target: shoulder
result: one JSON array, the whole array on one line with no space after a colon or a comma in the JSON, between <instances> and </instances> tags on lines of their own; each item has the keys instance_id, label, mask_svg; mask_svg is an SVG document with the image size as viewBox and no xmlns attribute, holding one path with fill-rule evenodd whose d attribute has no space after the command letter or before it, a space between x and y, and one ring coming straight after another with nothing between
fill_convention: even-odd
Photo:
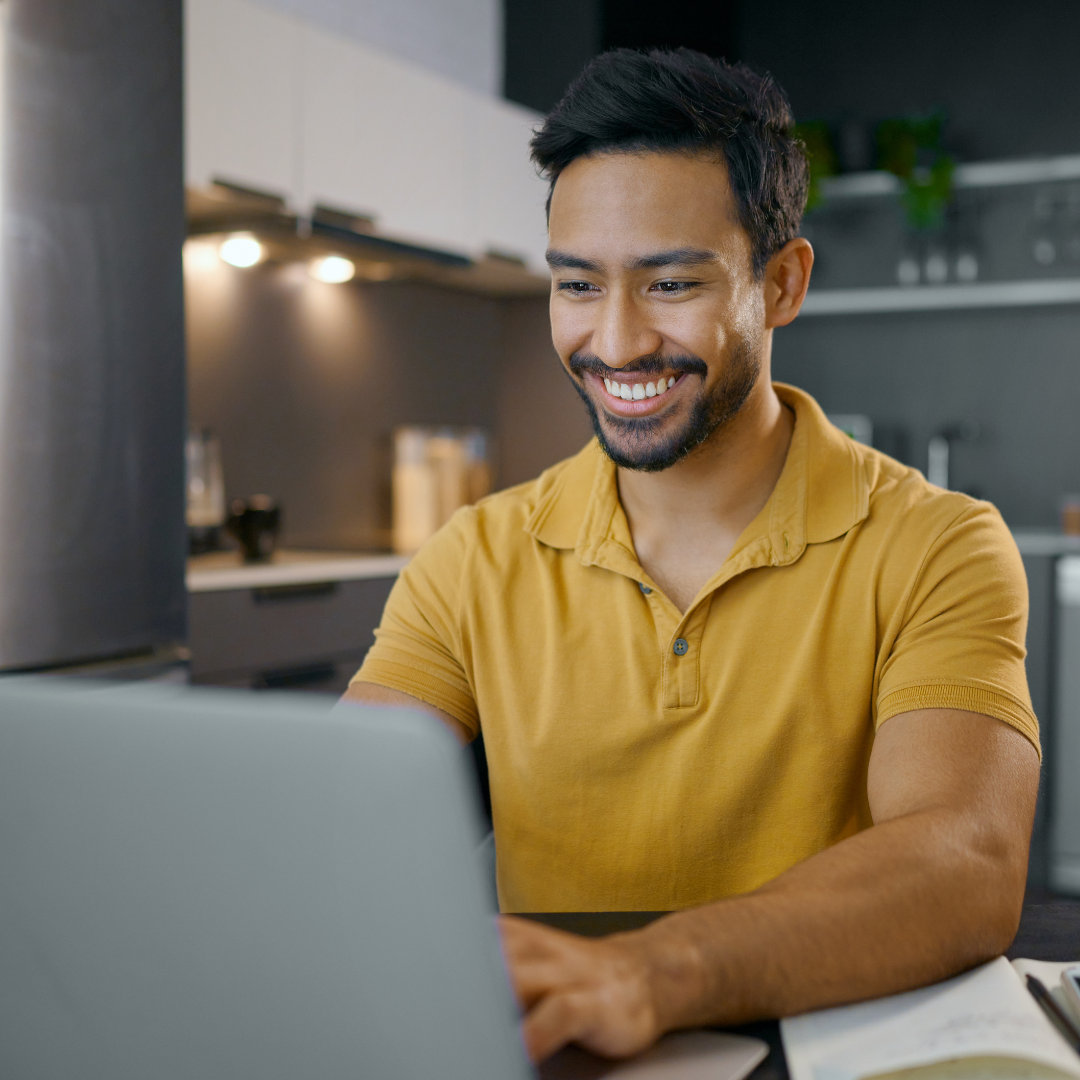
<instances>
[{"instance_id":1,"label":"shoulder","mask_svg":"<svg viewBox=\"0 0 1080 1080\"><path fill-rule=\"evenodd\" d=\"M1015 546L1008 528L997 509L992 503L961 492L943 489L932 484L917 470L869 447L856 444L854 451L860 463L869 491L867 522L895 534L920 535L929 544L976 530L1010 547Z\"/></svg>"},{"instance_id":2,"label":"shoulder","mask_svg":"<svg viewBox=\"0 0 1080 1080\"><path fill-rule=\"evenodd\" d=\"M854 450L863 470L869 490L867 513L852 537L876 565L878 582L896 599L921 597L938 588L943 596L980 593L986 600L995 597L1010 608L1027 605L1026 575L1016 542L997 508L991 503L960 492L946 490L929 483L920 472L870 448L858 445Z\"/></svg>"}]
</instances>

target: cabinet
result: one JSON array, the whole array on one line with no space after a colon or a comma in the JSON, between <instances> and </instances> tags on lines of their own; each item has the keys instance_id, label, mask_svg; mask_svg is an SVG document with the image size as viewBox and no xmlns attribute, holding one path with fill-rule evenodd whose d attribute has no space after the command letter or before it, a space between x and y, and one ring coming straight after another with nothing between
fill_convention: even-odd
<instances>
[{"instance_id":1,"label":"cabinet","mask_svg":"<svg viewBox=\"0 0 1080 1080\"><path fill-rule=\"evenodd\" d=\"M299 89L295 47L298 21L244 0L185 0L185 181L188 187L203 188L216 178L278 194L291 203L298 193L294 111Z\"/></svg>"},{"instance_id":2,"label":"cabinet","mask_svg":"<svg viewBox=\"0 0 1080 1080\"><path fill-rule=\"evenodd\" d=\"M299 205L306 208L319 203L376 216L379 231L407 240L466 250L473 247L465 210L466 164L463 153L468 95L465 90L377 51L308 27L300 35L302 86L298 152L302 163Z\"/></svg>"},{"instance_id":3,"label":"cabinet","mask_svg":"<svg viewBox=\"0 0 1080 1080\"><path fill-rule=\"evenodd\" d=\"M313 581L189 592L189 640L192 682L259 689L302 689L341 694L367 652L393 582L394 577L374 577L345 581Z\"/></svg>"},{"instance_id":4,"label":"cabinet","mask_svg":"<svg viewBox=\"0 0 1080 1080\"><path fill-rule=\"evenodd\" d=\"M544 268L546 187L529 162L528 141L539 114L490 98L351 39L336 36L296 18L269 12L248 0L186 0L186 96L187 184L195 189L207 186L215 177L283 196L292 211L307 215L316 204L374 217L380 235L478 256L491 249L522 258L535 269Z\"/></svg>"}]
</instances>

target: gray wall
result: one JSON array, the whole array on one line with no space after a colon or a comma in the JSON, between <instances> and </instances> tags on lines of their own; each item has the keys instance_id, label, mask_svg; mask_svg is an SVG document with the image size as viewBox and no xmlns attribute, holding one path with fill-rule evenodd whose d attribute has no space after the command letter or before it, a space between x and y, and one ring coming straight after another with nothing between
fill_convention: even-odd
<instances>
[{"instance_id":1,"label":"gray wall","mask_svg":"<svg viewBox=\"0 0 1080 1080\"><path fill-rule=\"evenodd\" d=\"M797 118L872 124L886 116L943 106L949 115L948 140L961 157L969 160L1051 153L1072 153L1080 150L1075 104L1080 100L1080 66L1076 62L1076 44L1080 39L1080 5L1059 0L945 0L909 0L868 5L848 0L776 0L768 4L739 0L736 20L738 58L771 71L788 93Z\"/></svg>"},{"instance_id":2,"label":"gray wall","mask_svg":"<svg viewBox=\"0 0 1080 1080\"><path fill-rule=\"evenodd\" d=\"M870 414L880 434L875 441L922 470L926 468L926 442L935 431L961 421L976 422L980 431L974 441L957 443L951 456L953 486L991 499L1013 526L1049 526L1057 523L1061 493L1080 491L1080 427L1075 419L1080 399L1080 309L1044 309L803 318L777 332L774 348L774 375L811 391L829 412Z\"/></svg>"},{"instance_id":3,"label":"gray wall","mask_svg":"<svg viewBox=\"0 0 1080 1080\"><path fill-rule=\"evenodd\" d=\"M274 265L241 272L222 266L189 269L186 276L189 361L189 404L191 425L212 427L221 438L228 497L264 492L279 498L284 508L283 543L324 548L384 547L389 543L391 435L394 425L409 423L481 425L493 433L497 482L500 486L526 479L582 445L590 433L581 404L565 379L549 340L546 299L495 300L417 284L321 286Z\"/></svg>"}]
</instances>

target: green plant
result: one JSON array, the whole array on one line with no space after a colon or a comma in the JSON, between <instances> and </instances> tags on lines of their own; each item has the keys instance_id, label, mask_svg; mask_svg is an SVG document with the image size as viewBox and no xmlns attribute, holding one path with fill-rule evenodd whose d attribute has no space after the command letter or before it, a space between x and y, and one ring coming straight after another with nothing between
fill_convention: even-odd
<instances>
[{"instance_id":1,"label":"green plant","mask_svg":"<svg viewBox=\"0 0 1080 1080\"><path fill-rule=\"evenodd\" d=\"M822 183L825 178L835 175L837 171L837 157L830 129L823 121L811 121L794 125L793 134L802 143L809 167L809 186L805 210L809 212L821 203L824 197Z\"/></svg>"},{"instance_id":2,"label":"green plant","mask_svg":"<svg viewBox=\"0 0 1080 1080\"><path fill-rule=\"evenodd\" d=\"M903 183L901 198L909 225L920 230L939 228L943 225L947 209L952 199L955 161L942 147L942 133L945 121L943 112L936 110L928 114L886 119L877 127L878 166L897 176Z\"/></svg>"}]
</instances>

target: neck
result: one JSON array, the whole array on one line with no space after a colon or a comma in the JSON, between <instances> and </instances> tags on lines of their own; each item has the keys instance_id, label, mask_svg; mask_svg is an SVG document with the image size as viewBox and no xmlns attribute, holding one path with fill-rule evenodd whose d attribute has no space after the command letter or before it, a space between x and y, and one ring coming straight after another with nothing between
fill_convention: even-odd
<instances>
[{"instance_id":1,"label":"neck","mask_svg":"<svg viewBox=\"0 0 1080 1080\"><path fill-rule=\"evenodd\" d=\"M781 474L794 426L794 414L781 403L766 372L736 417L680 462L658 473L618 469L619 494L641 564L648 570L663 575L665 566L697 564L701 575L710 576L724 560L743 530L764 506Z\"/></svg>"}]
</instances>

